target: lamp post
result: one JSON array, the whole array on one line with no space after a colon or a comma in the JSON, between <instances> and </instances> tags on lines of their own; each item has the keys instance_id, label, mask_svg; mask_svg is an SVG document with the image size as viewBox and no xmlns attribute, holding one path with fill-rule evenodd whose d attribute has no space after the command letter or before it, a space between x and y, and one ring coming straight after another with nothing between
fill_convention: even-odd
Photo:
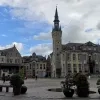
<instances>
[{"instance_id":1,"label":"lamp post","mask_svg":"<svg viewBox=\"0 0 100 100\"><path fill-rule=\"evenodd\" d=\"M82 69L82 73L84 73L84 62L85 64L84 56L82 54L81 56L80 59L81 57Z\"/></svg>"},{"instance_id":2,"label":"lamp post","mask_svg":"<svg viewBox=\"0 0 100 100\"><path fill-rule=\"evenodd\" d=\"M94 70L93 72L93 68L95 65L95 60L91 58L92 56L92 54L88 56L88 63L90 74L93 74Z\"/></svg>"}]
</instances>

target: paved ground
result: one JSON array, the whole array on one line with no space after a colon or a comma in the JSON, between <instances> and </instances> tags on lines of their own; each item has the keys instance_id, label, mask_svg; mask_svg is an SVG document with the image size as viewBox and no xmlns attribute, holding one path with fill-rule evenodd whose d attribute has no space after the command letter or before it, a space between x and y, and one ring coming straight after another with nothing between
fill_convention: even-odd
<instances>
[{"instance_id":1,"label":"paved ground","mask_svg":"<svg viewBox=\"0 0 100 100\"><path fill-rule=\"evenodd\" d=\"M25 80L25 84L28 88L27 93L24 95L17 96L13 96L12 92L12 88L10 88L10 92L8 93L5 92L5 89L3 89L3 92L0 92L0 100L52 100L50 99L55 100L64 100L66 99L65 97L62 92L53 92L47 91L47 89L52 88L59 88L61 87L60 84L61 81L65 79L38 79L37 81L33 79L27 79L29 80ZM99 100L100 98L100 96L97 91L96 81L98 80L95 78L93 78L89 80L91 89L92 90L96 91L97 93L93 94L91 94L90 93L89 98L85 98L85 100L91 100L89 99L95 100ZM70 100L75 99L78 100L76 99L80 100L80 98L78 98L75 94L72 99L70 99ZM0 84L3 84L2 80L1 82L0 80ZM5 84L9 84L7 81ZM66 100L69 100L69 99L68 99Z\"/></svg>"}]
</instances>

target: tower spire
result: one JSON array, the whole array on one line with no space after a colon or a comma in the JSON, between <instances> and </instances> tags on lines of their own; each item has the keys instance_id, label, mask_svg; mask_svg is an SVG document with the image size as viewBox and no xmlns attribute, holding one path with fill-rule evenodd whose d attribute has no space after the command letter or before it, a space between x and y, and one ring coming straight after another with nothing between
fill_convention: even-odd
<instances>
[{"instance_id":1,"label":"tower spire","mask_svg":"<svg viewBox=\"0 0 100 100\"><path fill-rule=\"evenodd\" d=\"M57 5L56 7L55 14L54 18L55 16L54 21L54 22L58 21L59 22L58 12L57 9Z\"/></svg>"},{"instance_id":2,"label":"tower spire","mask_svg":"<svg viewBox=\"0 0 100 100\"><path fill-rule=\"evenodd\" d=\"M59 31L59 21L60 23L59 18L57 9L57 5L56 7L54 19L53 23L54 21L54 26L53 31Z\"/></svg>"},{"instance_id":3,"label":"tower spire","mask_svg":"<svg viewBox=\"0 0 100 100\"><path fill-rule=\"evenodd\" d=\"M14 47L17 47L15 45L14 43Z\"/></svg>"}]
</instances>

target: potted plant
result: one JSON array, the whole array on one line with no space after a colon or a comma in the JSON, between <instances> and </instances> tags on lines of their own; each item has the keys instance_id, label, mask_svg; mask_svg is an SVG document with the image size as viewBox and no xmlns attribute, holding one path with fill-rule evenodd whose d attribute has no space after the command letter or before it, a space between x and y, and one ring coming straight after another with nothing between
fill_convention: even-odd
<instances>
[{"instance_id":1,"label":"potted plant","mask_svg":"<svg viewBox=\"0 0 100 100\"><path fill-rule=\"evenodd\" d=\"M63 83L63 89L62 87L63 92L66 97L72 97L74 93L74 89L72 89L73 83L73 78L72 78L68 76L68 78L67 76L65 82L61 82Z\"/></svg>"},{"instance_id":2,"label":"potted plant","mask_svg":"<svg viewBox=\"0 0 100 100\"><path fill-rule=\"evenodd\" d=\"M24 82L19 75L15 74L16 75L12 75L10 81L10 82L13 87L13 91L14 95L19 95L21 92L21 88L23 83L24 85Z\"/></svg>"},{"instance_id":3,"label":"potted plant","mask_svg":"<svg viewBox=\"0 0 100 100\"><path fill-rule=\"evenodd\" d=\"M76 81L75 85L76 83L77 88L76 92L79 97L88 97L89 93L89 84L85 75L81 74L80 73L77 77L75 83Z\"/></svg>"},{"instance_id":4,"label":"potted plant","mask_svg":"<svg viewBox=\"0 0 100 100\"><path fill-rule=\"evenodd\" d=\"M25 94L27 90L27 87L26 86L22 86L21 89L21 94Z\"/></svg>"},{"instance_id":5,"label":"potted plant","mask_svg":"<svg viewBox=\"0 0 100 100\"><path fill-rule=\"evenodd\" d=\"M96 84L98 85L98 92L100 95L100 79L98 79Z\"/></svg>"}]
</instances>

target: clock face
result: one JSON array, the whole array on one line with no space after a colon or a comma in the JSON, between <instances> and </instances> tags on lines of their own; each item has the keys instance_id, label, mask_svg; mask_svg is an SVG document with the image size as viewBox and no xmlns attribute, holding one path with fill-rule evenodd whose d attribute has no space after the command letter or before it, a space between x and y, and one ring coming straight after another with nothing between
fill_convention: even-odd
<instances>
[{"instance_id":1,"label":"clock face","mask_svg":"<svg viewBox=\"0 0 100 100\"><path fill-rule=\"evenodd\" d=\"M56 22L55 26L59 25L57 24Z\"/></svg>"}]
</instances>

